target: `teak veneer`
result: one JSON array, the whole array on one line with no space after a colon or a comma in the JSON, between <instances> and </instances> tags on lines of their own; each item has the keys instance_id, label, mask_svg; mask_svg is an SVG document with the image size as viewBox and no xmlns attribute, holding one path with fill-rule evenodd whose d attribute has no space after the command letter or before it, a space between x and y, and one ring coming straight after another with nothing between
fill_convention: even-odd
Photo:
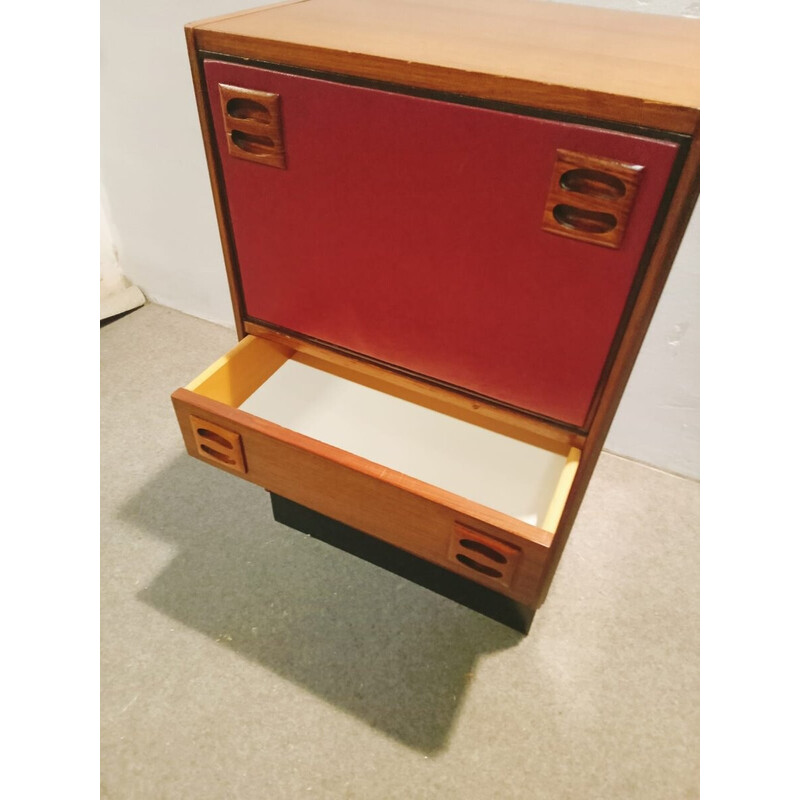
<instances>
[{"instance_id":1,"label":"teak veneer","mask_svg":"<svg viewBox=\"0 0 800 800\"><path fill-rule=\"evenodd\" d=\"M275 517L524 631L544 599L699 192L698 21L520 0L384 0L297 0L187 25L190 62L240 343L172 398L189 454L271 491Z\"/></svg>"}]
</instances>

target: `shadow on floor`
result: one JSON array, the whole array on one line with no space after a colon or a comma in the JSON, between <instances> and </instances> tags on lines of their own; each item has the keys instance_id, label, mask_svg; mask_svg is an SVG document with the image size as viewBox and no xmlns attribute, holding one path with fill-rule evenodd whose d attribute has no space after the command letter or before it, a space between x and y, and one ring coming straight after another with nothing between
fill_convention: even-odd
<instances>
[{"instance_id":1,"label":"shadow on floor","mask_svg":"<svg viewBox=\"0 0 800 800\"><path fill-rule=\"evenodd\" d=\"M429 591L273 521L268 494L257 487L209 467L185 455L176 459L122 508L122 517L153 535L177 545L180 551L165 570L137 596L149 605L312 692L407 745L427 753L444 748L478 657L483 653L506 649L525 637Z\"/></svg>"}]
</instances>

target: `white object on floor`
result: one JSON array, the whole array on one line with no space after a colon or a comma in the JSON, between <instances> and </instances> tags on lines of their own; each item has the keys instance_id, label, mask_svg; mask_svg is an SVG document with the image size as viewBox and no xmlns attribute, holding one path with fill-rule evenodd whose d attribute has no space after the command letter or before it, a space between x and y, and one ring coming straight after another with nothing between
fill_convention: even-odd
<instances>
[{"instance_id":1,"label":"white object on floor","mask_svg":"<svg viewBox=\"0 0 800 800\"><path fill-rule=\"evenodd\" d=\"M139 307L145 304L146 300L142 292L138 287L130 285L118 287L113 291L105 294L102 279L101 281L100 319L103 320Z\"/></svg>"},{"instance_id":2,"label":"white object on floor","mask_svg":"<svg viewBox=\"0 0 800 800\"><path fill-rule=\"evenodd\" d=\"M534 525L543 520L567 457L533 446L299 363L290 359L240 406L241 410L451 492Z\"/></svg>"},{"instance_id":3,"label":"white object on floor","mask_svg":"<svg viewBox=\"0 0 800 800\"><path fill-rule=\"evenodd\" d=\"M146 300L140 289L132 285L124 276L120 267L111 227L106 209L106 200L101 186L100 253L100 321L139 307L145 304Z\"/></svg>"}]
</instances>

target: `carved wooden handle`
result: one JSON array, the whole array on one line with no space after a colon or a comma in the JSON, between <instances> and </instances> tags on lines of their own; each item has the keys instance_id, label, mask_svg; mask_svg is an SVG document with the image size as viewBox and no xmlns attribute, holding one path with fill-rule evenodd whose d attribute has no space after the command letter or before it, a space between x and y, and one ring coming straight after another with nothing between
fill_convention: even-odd
<instances>
[{"instance_id":1,"label":"carved wooden handle","mask_svg":"<svg viewBox=\"0 0 800 800\"><path fill-rule=\"evenodd\" d=\"M225 466L233 470L245 474L247 470L241 438L238 433L226 429L212 422L190 415L189 419L198 455L216 464Z\"/></svg>"},{"instance_id":2,"label":"carved wooden handle","mask_svg":"<svg viewBox=\"0 0 800 800\"><path fill-rule=\"evenodd\" d=\"M594 156L562 150L558 150L542 226L546 231L578 240L616 249L621 246L643 167Z\"/></svg>"},{"instance_id":3,"label":"carved wooden handle","mask_svg":"<svg viewBox=\"0 0 800 800\"><path fill-rule=\"evenodd\" d=\"M559 204L553 208L553 216L558 223L565 228L589 234L602 234L613 230L617 224L617 218L611 214L579 208L571 205Z\"/></svg>"},{"instance_id":4,"label":"carved wooden handle","mask_svg":"<svg viewBox=\"0 0 800 800\"><path fill-rule=\"evenodd\" d=\"M258 91L220 84L219 91L229 152L231 156L282 169L286 169L286 162L280 108L280 98L278 94Z\"/></svg>"},{"instance_id":5,"label":"carved wooden handle","mask_svg":"<svg viewBox=\"0 0 800 800\"><path fill-rule=\"evenodd\" d=\"M449 546L448 557L450 561L467 568L470 572L494 580L501 585L509 587L522 556L519 548L456 522Z\"/></svg>"}]
</instances>

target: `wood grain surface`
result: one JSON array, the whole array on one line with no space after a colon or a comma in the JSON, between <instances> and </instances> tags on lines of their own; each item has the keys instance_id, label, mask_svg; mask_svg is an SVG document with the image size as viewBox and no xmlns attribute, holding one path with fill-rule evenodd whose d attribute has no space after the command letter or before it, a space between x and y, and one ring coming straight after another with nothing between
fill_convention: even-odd
<instances>
[{"instance_id":1,"label":"wood grain surface","mask_svg":"<svg viewBox=\"0 0 800 800\"><path fill-rule=\"evenodd\" d=\"M522 0L429 0L420 3L413 0L308 0L194 23L199 48L210 51L436 89L460 90L464 93L577 113L688 132L694 128L699 106L699 20Z\"/></svg>"}]
</instances>

